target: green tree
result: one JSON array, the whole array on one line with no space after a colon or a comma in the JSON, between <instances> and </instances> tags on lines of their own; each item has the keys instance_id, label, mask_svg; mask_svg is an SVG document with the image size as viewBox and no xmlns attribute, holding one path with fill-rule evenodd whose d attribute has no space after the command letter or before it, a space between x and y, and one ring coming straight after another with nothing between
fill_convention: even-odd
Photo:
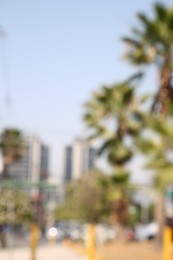
<instances>
[{"instance_id":1,"label":"green tree","mask_svg":"<svg viewBox=\"0 0 173 260\"><path fill-rule=\"evenodd\" d=\"M173 99L172 77L173 59L172 53L173 47L173 36L172 32L173 22L173 8L166 8L163 4L157 3L154 6L154 14L152 18L150 18L146 15L142 13L137 14L141 26L132 29L132 33L130 37L124 37L123 40L128 44L128 48L126 57L133 65L141 65L145 68L148 68L150 64L154 64L158 72L159 78L159 85L154 100L152 108L154 115L153 117L147 115L147 127L151 130L148 140L141 138L138 143L141 149L148 155L150 160L147 166L155 171L155 183L157 186L159 192L157 197L156 210L156 219L160 227L159 231L158 242L161 242L162 238L162 233L164 222L164 218L163 214L164 210L163 197L163 190L170 181L172 182L171 171L172 173L172 162L168 156L171 152L172 148L171 149L172 142L170 138L168 139L165 133L168 131L170 135L170 120L169 118L171 110L170 110ZM153 141L151 136L154 136ZM158 142L155 142L156 138Z\"/></svg>"},{"instance_id":2,"label":"green tree","mask_svg":"<svg viewBox=\"0 0 173 260\"><path fill-rule=\"evenodd\" d=\"M162 117L154 115L148 113L143 116L145 126L141 132L141 134L137 140L136 138L136 144L140 152L143 152L143 154L147 155L147 162L146 167L155 171L155 175L154 182L155 186L159 190L163 192L167 185L169 185L173 180L172 172L173 166L172 154L173 150L173 122L171 117Z\"/></svg>"},{"instance_id":3,"label":"green tree","mask_svg":"<svg viewBox=\"0 0 173 260\"><path fill-rule=\"evenodd\" d=\"M148 67L150 64L154 64L156 66L159 76L159 88L157 92L153 106L153 110L158 113L164 114L168 113L169 104L173 99L172 77L173 59L172 53L173 49L173 36L172 32L173 24L173 7L169 8L160 3L156 3L153 9L154 13L152 19L143 13L138 13L137 17L140 23L138 27L132 28L130 37L124 37L123 40L128 46L126 57L132 64L139 66L139 65L143 66L143 69Z\"/></svg>"},{"instance_id":4,"label":"green tree","mask_svg":"<svg viewBox=\"0 0 173 260\"><path fill-rule=\"evenodd\" d=\"M24 148L24 142L21 130L10 128L9 129L5 129L2 133L0 137L0 148L2 151L2 152L4 159L4 163L3 178L9 178L10 176L9 167L12 163L17 161L20 160L23 154Z\"/></svg>"},{"instance_id":5,"label":"green tree","mask_svg":"<svg viewBox=\"0 0 173 260\"><path fill-rule=\"evenodd\" d=\"M132 137L138 134L139 130L140 132L141 125L140 121L137 115L138 111L138 107L137 100L135 100L134 93L135 90L134 85L126 82L124 83L116 84L110 87L104 85L101 90L94 93L91 99L85 105L86 112L84 116L84 121L89 128L92 133L89 138L93 140L97 139L101 140L102 145L99 148L98 154L101 155L105 152L109 162L117 172L121 171L126 162L130 160L133 154L133 149L128 145L126 141L128 137Z\"/></svg>"},{"instance_id":6,"label":"green tree","mask_svg":"<svg viewBox=\"0 0 173 260\"><path fill-rule=\"evenodd\" d=\"M66 199L62 204L58 205L55 211L55 217L56 221L63 220L77 220L90 223L96 223L102 220L106 219L109 211L109 207L107 199L105 195L105 191L99 183L100 178L108 178L101 173L96 171L94 172L89 172L83 175L82 177L68 185Z\"/></svg>"},{"instance_id":7,"label":"green tree","mask_svg":"<svg viewBox=\"0 0 173 260\"><path fill-rule=\"evenodd\" d=\"M5 189L1 189L3 190L0 190L0 243L2 247L6 247L7 243L7 241L6 232L4 232L4 228L6 225L15 227L19 225L20 226L25 223L30 223L32 219L32 208L31 199L29 195L21 191Z\"/></svg>"},{"instance_id":8,"label":"green tree","mask_svg":"<svg viewBox=\"0 0 173 260\"><path fill-rule=\"evenodd\" d=\"M145 166L148 169L152 170L154 175L153 181L155 193L157 194L157 198L155 212L156 221L159 223L159 233L157 241L160 243L162 239L163 228L165 223L164 208L164 199L163 195L166 188L173 183L173 174L172 176L173 166L172 154L173 152L173 134L172 130L173 128L173 124L172 117L169 115L167 118L166 116L162 117L148 113L143 114L143 121L145 126L139 137L136 141L136 145L140 151L145 155L147 162Z\"/></svg>"},{"instance_id":9,"label":"green tree","mask_svg":"<svg viewBox=\"0 0 173 260\"><path fill-rule=\"evenodd\" d=\"M98 155L106 155L108 162L112 169L111 172L111 176L108 182L102 183L105 188L107 188L106 192L111 204L112 213L111 213L113 222L121 229L128 223L128 197L129 173L125 167L126 163L132 158L134 150L133 142L133 138L138 135L142 127L140 118L139 107L138 108L139 103L135 95L136 80L139 77L133 77L122 83L116 84L112 86L103 86L99 91L94 93L91 99L85 104L86 112L84 116L84 120L88 127L91 133L90 135L90 139L99 140L101 144L98 150Z\"/></svg>"},{"instance_id":10,"label":"green tree","mask_svg":"<svg viewBox=\"0 0 173 260\"><path fill-rule=\"evenodd\" d=\"M0 225L7 224L21 224L26 223L31 221L32 217L32 205L30 195L25 192L14 190L2 189L4 190L0 190Z\"/></svg>"},{"instance_id":11,"label":"green tree","mask_svg":"<svg viewBox=\"0 0 173 260\"><path fill-rule=\"evenodd\" d=\"M109 206L109 210L110 214L109 220L114 226L115 224L117 234L117 238L124 238L124 227L128 226L129 220L129 213L130 191L129 176L128 172L124 172L116 174L113 174L109 176L100 179L99 181L100 185L104 191L105 196L107 202Z\"/></svg>"}]
</instances>

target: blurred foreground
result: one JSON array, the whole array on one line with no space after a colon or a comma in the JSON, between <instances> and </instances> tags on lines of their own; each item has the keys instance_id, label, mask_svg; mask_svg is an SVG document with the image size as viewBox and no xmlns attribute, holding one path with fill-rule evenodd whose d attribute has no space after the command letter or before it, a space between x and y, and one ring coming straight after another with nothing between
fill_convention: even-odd
<instances>
[{"instance_id":1,"label":"blurred foreground","mask_svg":"<svg viewBox=\"0 0 173 260\"><path fill-rule=\"evenodd\" d=\"M72 260L85 260L85 257L80 255L74 251L71 250L67 248L62 245L43 245L45 246L40 246L38 247L36 260L67 260L71 259ZM0 251L0 259L2 260L6 260L10 259L17 260L21 259L22 260L26 260L31 259L30 257L30 253L29 248L25 247L21 247L23 248L12 248Z\"/></svg>"},{"instance_id":2,"label":"blurred foreground","mask_svg":"<svg viewBox=\"0 0 173 260\"><path fill-rule=\"evenodd\" d=\"M96 241L95 260L114 260L118 259L123 260L131 259L150 260L162 260L162 248L157 248L155 242L150 235L147 237L147 228L155 227L152 224L138 227L136 234L133 237L131 230L127 230L126 240L122 242L116 240L116 231L109 225L96 225ZM36 251L36 260L69 260L67 259L76 260L87 260L87 236L86 232L89 225L80 225L76 223L63 222L58 225L47 230L45 238L40 235ZM0 260L6 260L10 259L17 260L19 259L24 260L32 260L31 256L30 237L29 232L24 233L21 236L13 233L7 235L7 248L0 248Z\"/></svg>"},{"instance_id":3,"label":"blurred foreground","mask_svg":"<svg viewBox=\"0 0 173 260\"><path fill-rule=\"evenodd\" d=\"M101 257L98 259L103 260L113 260L117 259L124 260L130 259L151 260L161 260L162 258L162 253L161 248L159 249L152 243L145 242L139 243L134 242L132 243L128 243L124 244L122 243L118 243L108 244L104 246L98 250L98 255Z\"/></svg>"},{"instance_id":4,"label":"blurred foreground","mask_svg":"<svg viewBox=\"0 0 173 260\"><path fill-rule=\"evenodd\" d=\"M162 253L161 249L156 248L155 244L152 242L144 242L128 242L124 243L116 242L111 242L97 247L96 256L95 260L113 260L117 259L124 260L130 259L151 260L162 260ZM69 260L67 259L76 260L86 260L86 250L83 244L71 242L66 240L66 242L62 243L49 244L39 245L37 252L37 256L36 260ZM17 248L9 248L0 250L0 259L3 260L13 259L14 260L30 260L30 252L29 247L19 247Z\"/></svg>"}]
</instances>

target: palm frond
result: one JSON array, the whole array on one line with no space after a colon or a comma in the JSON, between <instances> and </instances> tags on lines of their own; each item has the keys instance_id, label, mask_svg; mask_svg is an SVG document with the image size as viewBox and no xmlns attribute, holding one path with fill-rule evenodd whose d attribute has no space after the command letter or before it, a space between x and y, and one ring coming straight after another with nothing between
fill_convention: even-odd
<instances>
[{"instance_id":1,"label":"palm frond","mask_svg":"<svg viewBox=\"0 0 173 260\"><path fill-rule=\"evenodd\" d=\"M122 37L122 41L123 41L128 44L134 47L141 47L141 42L139 42L139 41L129 37Z\"/></svg>"},{"instance_id":2,"label":"palm frond","mask_svg":"<svg viewBox=\"0 0 173 260\"><path fill-rule=\"evenodd\" d=\"M116 138L112 138L104 142L100 148L99 147L98 154L99 156L103 154L104 152L108 150L114 146L116 149L116 145L117 139Z\"/></svg>"},{"instance_id":3,"label":"palm frond","mask_svg":"<svg viewBox=\"0 0 173 260\"><path fill-rule=\"evenodd\" d=\"M173 183L173 168L169 169L163 170L157 172L157 174L155 178L155 186L159 189L163 191L167 186Z\"/></svg>"},{"instance_id":4,"label":"palm frond","mask_svg":"<svg viewBox=\"0 0 173 260\"><path fill-rule=\"evenodd\" d=\"M172 123L167 121L166 119L165 121L165 118L158 116L160 117L156 116L158 117L152 115L148 115L146 118L146 122L148 126L152 128L154 131L162 136L171 137L173 137L173 133L172 129L173 127Z\"/></svg>"},{"instance_id":5,"label":"palm frond","mask_svg":"<svg viewBox=\"0 0 173 260\"><path fill-rule=\"evenodd\" d=\"M173 26L173 8L171 9L170 10L167 20L167 24L168 30L172 30ZM171 35L170 34L170 36L171 36Z\"/></svg>"},{"instance_id":6,"label":"palm frond","mask_svg":"<svg viewBox=\"0 0 173 260\"><path fill-rule=\"evenodd\" d=\"M144 14L139 12L137 15L138 18L142 24L143 25L147 28L149 27L151 23L147 16Z\"/></svg>"},{"instance_id":7,"label":"palm frond","mask_svg":"<svg viewBox=\"0 0 173 260\"><path fill-rule=\"evenodd\" d=\"M161 157L154 157L156 158L152 158L152 160L148 162L145 166L147 169L152 169L158 171L156 170L161 170L165 171L170 170L172 169L173 171L173 164L166 160L165 158Z\"/></svg>"},{"instance_id":8,"label":"palm frond","mask_svg":"<svg viewBox=\"0 0 173 260\"><path fill-rule=\"evenodd\" d=\"M129 180L129 172L123 169L123 168L121 169L117 169L114 174L110 177L111 181L115 184L122 185L127 184Z\"/></svg>"},{"instance_id":9,"label":"palm frond","mask_svg":"<svg viewBox=\"0 0 173 260\"><path fill-rule=\"evenodd\" d=\"M154 6L154 10L156 15L158 19L158 20L162 21L165 20L166 16L167 18L167 10L163 4L161 3L155 3Z\"/></svg>"},{"instance_id":10,"label":"palm frond","mask_svg":"<svg viewBox=\"0 0 173 260\"><path fill-rule=\"evenodd\" d=\"M123 165L128 161L129 161L133 154L132 150L126 147L121 143L117 143L116 147L114 149L110 149L108 152L108 161L113 165Z\"/></svg>"},{"instance_id":11,"label":"palm frond","mask_svg":"<svg viewBox=\"0 0 173 260\"><path fill-rule=\"evenodd\" d=\"M133 136L136 136L140 131L142 127L142 124L138 121L134 120L130 120L127 124L127 133Z\"/></svg>"},{"instance_id":12,"label":"palm frond","mask_svg":"<svg viewBox=\"0 0 173 260\"><path fill-rule=\"evenodd\" d=\"M134 74L127 78L127 80L123 83L126 84L134 84L139 83L142 78L143 78L144 74L145 73L141 71L139 72Z\"/></svg>"},{"instance_id":13,"label":"palm frond","mask_svg":"<svg viewBox=\"0 0 173 260\"><path fill-rule=\"evenodd\" d=\"M141 103L145 103L147 101L152 97L151 94L146 94L142 95L139 99L140 104Z\"/></svg>"},{"instance_id":14,"label":"palm frond","mask_svg":"<svg viewBox=\"0 0 173 260\"><path fill-rule=\"evenodd\" d=\"M151 154L149 153L154 153L161 149L161 144L157 142L156 142L152 139L145 139L137 138L136 140L136 144L139 150L144 153Z\"/></svg>"}]
</instances>

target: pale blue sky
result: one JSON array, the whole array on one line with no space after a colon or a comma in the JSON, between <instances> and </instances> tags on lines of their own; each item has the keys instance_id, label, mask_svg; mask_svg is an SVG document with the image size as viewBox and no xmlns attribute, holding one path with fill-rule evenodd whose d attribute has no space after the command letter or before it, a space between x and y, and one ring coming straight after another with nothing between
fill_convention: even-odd
<instances>
[{"instance_id":1,"label":"pale blue sky","mask_svg":"<svg viewBox=\"0 0 173 260\"><path fill-rule=\"evenodd\" d=\"M83 126L81 116L83 112L82 104L90 97L91 91L98 88L101 84L105 83L109 84L128 76L132 70L121 57L123 52L123 46L120 40L120 37L129 33L130 27L136 23L135 13L140 10L147 13L151 11L152 0L133 0L129 1L125 0L118 1L112 0L50 0L0 0L0 22L6 33L6 37L4 40L0 39L0 114L1 129L7 125L14 125L28 132L36 132L51 147L51 167L53 175L61 173L62 147L76 136L82 134L83 130ZM3 79L6 72L10 72L8 76L12 103L9 109L5 106L5 99L7 87ZM3 70L4 64L2 60L4 53L4 46L6 51L5 61L7 62L7 69ZM144 88L152 88L148 85L152 80L152 74L145 83ZM165 0L164 3L171 4L173 0Z\"/></svg>"}]
</instances>

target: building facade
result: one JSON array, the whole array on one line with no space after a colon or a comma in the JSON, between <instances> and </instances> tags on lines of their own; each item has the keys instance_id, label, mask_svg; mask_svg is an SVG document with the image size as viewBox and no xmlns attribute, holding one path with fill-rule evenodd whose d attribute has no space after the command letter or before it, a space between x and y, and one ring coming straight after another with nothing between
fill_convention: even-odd
<instances>
[{"instance_id":1,"label":"building facade","mask_svg":"<svg viewBox=\"0 0 173 260\"><path fill-rule=\"evenodd\" d=\"M72 178L72 146L66 146L64 150L64 173L63 178L64 176L64 181L67 182L71 180Z\"/></svg>"},{"instance_id":2,"label":"building facade","mask_svg":"<svg viewBox=\"0 0 173 260\"><path fill-rule=\"evenodd\" d=\"M64 175L63 173L64 181L65 183L70 181L73 180L77 179L82 176L82 174L87 172L95 168L96 156L96 150L92 147L84 140L80 139L76 139L71 146L66 146L64 152Z\"/></svg>"},{"instance_id":3,"label":"building facade","mask_svg":"<svg viewBox=\"0 0 173 260\"><path fill-rule=\"evenodd\" d=\"M13 163L10 167L10 175L12 179L26 180L27 181L33 182L37 182L41 180L45 180L48 178L49 174L49 147L44 144L41 141L37 136L29 136L25 138L24 142L25 142L23 155L20 161Z\"/></svg>"}]
</instances>

